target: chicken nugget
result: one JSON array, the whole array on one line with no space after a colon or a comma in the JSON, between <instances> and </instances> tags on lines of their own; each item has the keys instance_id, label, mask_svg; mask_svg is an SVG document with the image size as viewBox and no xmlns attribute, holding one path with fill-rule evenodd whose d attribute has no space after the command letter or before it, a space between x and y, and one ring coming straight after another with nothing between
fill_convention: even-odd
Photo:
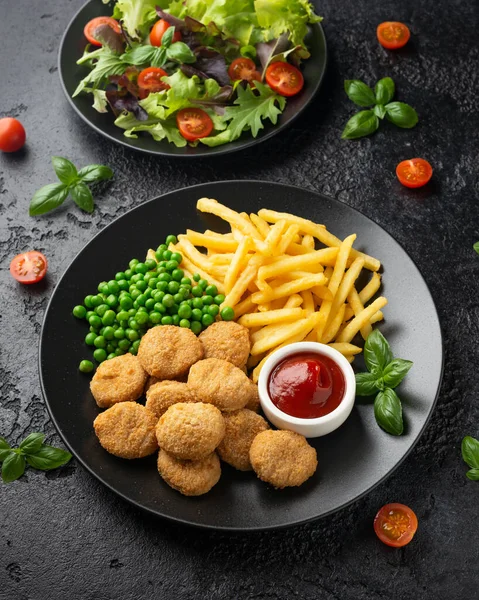
<instances>
[{"instance_id":1,"label":"chicken nugget","mask_svg":"<svg viewBox=\"0 0 479 600\"><path fill-rule=\"evenodd\" d=\"M108 408L119 402L136 401L142 394L147 378L147 374L142 367L137 357L129 353L102 362L98 367L90 383L90 388L93 395L98 406L102 408Z\"/></svg>"},{"instance_id":2,"label":"chicken nugget","mask_svg":"<svg viewBox=\"0 0 479 600\"><path fill-rule=\"evenodd\" d=\"M241 370L225 360L214 358L208 358L198 362L191 367L188 378L188 385L202 402L213 404L223 411L232 411L245 407L248 402L253 400L255 393L250 380Z\"/></svg>"},{"instance_id":3,"label":"chicken nugget","mask_svg":"<svg viewBox=\"0 0 479 600\"><path fill-rule=\"evenodd\" d=\"M250 410L256 413L259 412L260 406L260 400L259 395L258 386L250 380L251 386L251 396L246 405L245 408Z\"/></svg>"},{"instance_id":4,"label":"chicken nugget","mask_svg":"<svg viewBox=\"0 0 479 600\"><path fill-rule=\"evenodd\" d=\"M162 448L159 453L157 462L158 470L162 478L168 485L182 494L188 496L198 496L206 493L219 481L221 473L220 461L216 453L212 453L200 460L194 461L177 459Z\"/></svg>"},{"instance_id":5,"label":"chicken nugget","mask_svg":"<svg viewBox=\"0 0 479 600\"><path fill-rule=\"evenodd\" d=\"M236 366L241 368L245 365L249 355L251 346L248 329L232 321L220 321L214 323L201 333L198 339L202 343L204 350L204 358L220 358L226 360Z\"/></svg>"},{"instance_id":6,"label":"chicken nugget","mask_svg":"<svg viewBox=\"0 0 479 600\"><path fill-rule=\"evenodd\" d=\"M157 440L161 448L172 454L177 458L189 460L200 460L214 451L225 435L225 424L221 412L214 406L200 402L195 403L178 403L170 406L164 414L160 417L156 429Z\"/></svg>"},{"instance_id":7,"label":"chicken nugget","mask_svg":"<svg viewBox=\"0 0 479 600\"><path fill-rule=\"evenodd\" d=\"M141 340L138 351L138 358L145 371L150 375L162 380L172 380L183 376L193 364L203 357L203 347L193 332L186 328L174 326L156 326L147 331Z\"/></svg>"},{"instance_id":8,"label":"chicken nugget","mask_svg":"<svg viewBox=\"0 0 479 600\"><path fill-rule=\"evenodd\" d=\"M253 469L259 478L279 489L290 486L299 486L315 473L317 466L317 457L316 450L310 446L303 436L292 431L274 430L267 430L258 434L253 441L250 448L250 459Z\"/></svg>"},{"instance_id":9,"label":"chicken nugget","mask_svg":"<svg viewBox=\"0 0 479 600\"><path fill-rule=\"evenodd\" d=\"M263 417L247 409L240 410L224 414L226 430L225 435L217 450L219 455L222 460L239 470L244 471L252 470L252 467L249 456L249 451L254 438L261 432L269 429L268 424Z\"/></svg>"},{"instance_id":10,"label":"chicken nugget","mask_svg":"<svg viewBox=\"0 0 479 600\"><path fill-rule=\"evenodd\" d=\"M155 383L149 387L146 393L146 402L145 406L159 417L163 415L169 407L177 403L199 402L199 398L190 390L186 383L164 380Z\"/></svg>"},{"instance_id":11,"label":"chicken nugget","mask_svg":"<svg viewBox=\"0 0 479 600\"><path fill-rule=\"evenodd\" d=\"M155 433L155 429L158 419L155 415L143 406L135 402L122 402L115 405L98 415L94 421L94 429L102 447L110 453L121 458L132 459L145 457L153 453L158 449L158 445Z\"/></svg>"}]
</instances>

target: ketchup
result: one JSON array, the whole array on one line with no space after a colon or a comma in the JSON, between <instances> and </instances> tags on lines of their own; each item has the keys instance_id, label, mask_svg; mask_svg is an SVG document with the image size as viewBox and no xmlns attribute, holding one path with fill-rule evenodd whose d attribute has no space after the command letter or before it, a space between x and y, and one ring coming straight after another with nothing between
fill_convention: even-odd
<instances>
[{"instance_id":1,"label":"ketchup","mask_svg":"<svg viewBox=\"0 0 479 600\"><path fill-rule=\"evenodd\" d=\"M302 418L315 418L323 416L331 412L338 407L343 398L345 390L345 378L340 368L335 361L325 355L313 353L299 353L285 359L279 363L271 373L268 383L268 392L273 403L282 411L290 416Z\"/></svg>"}]
</instances>

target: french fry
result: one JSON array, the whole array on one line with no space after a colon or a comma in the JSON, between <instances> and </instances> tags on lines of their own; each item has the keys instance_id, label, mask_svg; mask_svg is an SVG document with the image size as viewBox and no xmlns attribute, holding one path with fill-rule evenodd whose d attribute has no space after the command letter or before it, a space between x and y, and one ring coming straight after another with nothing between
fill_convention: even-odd
<instances>
[{"instance_id":1,"label":"french fry","mask_svg":"<svg viewBox=\"0 0 479 600\"><path fill-rule=\"evenodd\" d=\"M273 289L271 293L267 294L263 292L258 292L252 295L253 302L259 304L296 293L310 288L315 286L324 284L326 281L324 274L320 273L282 284Z\"/></svg>"},{"instance_id":2,"label":"french fry","mask_svg":"<svg viewBox=\"0 0 479 600\"><path fill-rule=\"evenodd\" d=\"M269 235L270 227L266 221L254 213L250 213L250 218L252 222L261 235L265 238Z\"/></svg>"},{"instance_id":3,"label":"french fry","mask_svg":"<svg viewBox=\"0 0 479 600\"><path fill-rule=\"evenodd\" d=\"M318 299L319 299L319 303L320 305L323 300L326 300L332 302L334 297L331 291L325 286L316 286L312 288L311 289L311 290L314 296Z\"/></svg>"},{"instance_id":4,"label":"french fry","mask_svg":"<svg viewBox=\"0 0 479 600\"><path fill-rule=\"evenodd\" d=\"M209 258L197 250L193 244L184 236L179 236L183 239L179 239L178 243L175 247L182 253L183 257L187 257L192 263L207 273L209 278L212 276L216 278L220 278L224 276L224 271L223 267L212 264Z\"/></svg>"},{"instance_id":5,"label":"french fry","mask_svg":"<svg viewBox=\"0 0 479 600\"><path fill-rule=\"evenodd\" d=\"M373 324L380 321L384 319L384 316L382 312L380 311L377 312L377 313L370 318L369 322L372 324Z\"/></svg>"},{"instance_id":6,"label":"french fry","mask_svg":"<svg viewBox=\"0 0 479 600\"><path fill-rule=\"evenodd\" d=\"M265 256L274 256L278 254L278 245L281 239L281 237L285 229L286 225L286 221L278 221L270 230L267 236L264 241L264 247L261 253Z\"/></svg>"},{"instance_id":7,"label":"french fry","mask_svg":"<svg viewBox=\"0 0 479 600\"><path fill-rule=\"evenodd\" d=\"M348 302L354 313L354 315L359 315L364 308L364 306L361 301L358 292L354 286L350 291L348 295ZM370 323L366 323L360 330L362 336L365 341L372 330L372 327Z\"/></svg>"},{"instance_id":8,"label":"french fry","mask_svg":"<svg viewBox=\"0 0 479 600\"><path fill-rule=\"evenodd\" d=\"M256 278L258 270L264 258L258 255L254 255L250 260L247 266L236 281L230 291L226 296L224 302L222 303L222 307L227 306L234 308L240 301L242 296L247 289L249 284ZM255 292L259 294L263 292ZM260 304L261 302L256 303Z\"/></svg>"},{"instance_id":9,"label":"french fry","mask_svg":"<svg viewBox=\"0 0 479 600\"><path fill-rule=\"evenodd\" d=\"M299 228L297 225L291 224L287 229L279 242L277 250L277 254L280 256L284 255L288 247L293 241L297 235Z\"/></svg>"},{"instance_id":10,"label":"french fry","mask_svg":"<svg viewBox=\"0 0 479 600\"><path fill-rule=\"evenodd\" d=\"M223 252L234 253L238 245L235 239L229 239L224 236L219 237L200 233L189 229L187 229L185 236L194 245L217 251L218 252ZM182 238L183 236L178 236L178 239Z\"/></svg>"},{"instance_id":11,"label":"french fry","mask_svg":"<svg viewBox=\"0 0 479 600\"><path fill-rule=\"evenodd\" d=\"M225 275L224 282L224 287L227 294L229 293L238 277L243 265L243 262L247 255L251 244L251 238L246 236L245 236L238 245L237 249L229 266Z\"/></svg>"},{"instance_id":12,"label":"french fry","mask_svg":"<svg viewBox=\"0 0 479 600\"><path fill-rule=\"evenodd\" d=\"M253 327L269 325L275 323L284 323L294 321L305 316L306 316L305 311L301 308L284 308L282 309L274 310L252 314L248 314L241 317L238 321L239 324L249 328Z\"/></svg>"},{"instance_id":13,"label":"french fry","mask_svg":"<svg viewBox=\"0 0 479 600\"><path fill-rule=\"evenodd\" d=\"M355 356L354 355L350 355L345 357L348 361L349 363L353 363L355 358Z\"/></svg>"},{"instance_id":14,"label":"french fry","mask_svg":"<svg viewBox=\"0 0 479 600\"><path fill-rule=\"evenodd\" d=\"M381 284L381 276L377 273L373 273L371 279L365 287L359 292L359 297L364 306L376 293L378 291Z\"/></svg>"},{"instance_id":15,"label":"french fry","mask_svg":"<svg viewBox=\"0 0 479 600\"><path fill-rule=\"evenodd\" d=\"M266 337L256 342L251 349L251 355L256 355L276 347L292 336L303 335L303 338L309 333L314 326L317 320L317 312L308 317L286 325L279 326Z\"/></svg>"},{"instance_id":16,"label":"french fry","mask_svg":"<svg viewBox=\"0 0 479 600\"><path fill-rule=\"evenodd\" d=\"M358 354L362 352L362 349L359 347L349 343L329 343L328 345L338 351L345 356Z\"/></svg>"},{"instance_id":17,"label":"french fry","mask_svg":"<svg viewBox=\"0 0 479 600\"><path fill-rule=\"evenodd\" d=\"M384 307L388 302L385 297L379 297L371 304L363 310L360 314L353 318L337 337L336 342L350 342L358 332L370 319L376 312Z\"/></svg>"},{"instance_id":18,"label":"french fry","mask_svg":"<svg viewBox=\"0 0 479 600\"><path fill-rule=\"evenodd\" d=\"M326 344L330 342L334 339L342 324L346 305L342 304L336 312L333 319L329 321L324 329L321 340L322 343Z\"/></svg>"},{"instance_id":19,"label":"french fry","mask_svg":"<svg viewBox=\"0 0 479 600\"><path fill-rule=\"evenodd\" d=\"M146 259L155 260L153 261L158 262L156 258L156 255L154 250L153 249L149 249L147 252Z\"/></svg>"},{"instance_id":20,"label":"french fry","mask_svg":"<svg viewBox=\"0 0 479 600\"><path fill-rule=\"evenodd\" d=\"M303 237L301 244L302 245L311 250L315 250L315 244L313 236L306 233ZM298 228L299 230L299 225Z\"/></svg>"},{"instance_id":21,"label":"french fry","mask_svg":"<svg viewBox=\"0 0 479 600\"><path fill-rule=\"evenodd\" d=\"M268 279L295 270L301 270L316 265L322 265L324 259L332 256L337 257L339 250L335 248L331 249L328 248L297 256L288 256L272 264L266 265L261 268L258 274L261 279Z\"/></svg>"},{"instance_id":22,"label":"french fry","mask_svg":"<svg viewBox=\"0 0 479 600\"><path fill-rule=\"evenodd\" d=\"M251 297L252 296L248 296L247 298L240 302L235 306L235 318L237 319L243 315L252 313L256 312L257 308L256 304L252 302Z\"/></svg>"},{"instance_id":23,"label":"french fry","mask_svg":"<svg viewBox=\"0 0 479 600\"><path fill-rule=\"evenodd\" d=\"M181 266L184 271L190 273L191 275L197 273L203 278L207 280L211 285L215 285L217 288L219 293L224 294L224 288L223 283L193 263L184 255L183 256Z\"/></svg>"},{"instance_id":24,"label":"french fry","mask_svg":"<svg viewBox=\"0 0 479 600\"><path fill-rule=\"evenodd\" d=\"M327 321L326 328L328 328L329 324L334 320L339 309L344 303L349 294L353 288L354 284L360 273L364 265L364 260L361 258L357 258L346 272L338 288L333 300ZM339 323L338 328L342 321L346 307L343 308L341 322Z\"/></svg>"},{"instance_id":25,"label":"french fry","mask_svg":"<svg viewBox=\"0 0 479 600\"><path fill-rule=\"evenodd\" d=\"M300 294L303 300L303 302L302 306L307 315L311 314L315 312L315 306L312 294L313 293L309 290L305 290L300 293Z\"/></svg>"},{"instance_id":26,"label":"french fry","mask_svg":"<svg viewBox=\"0 0 479 600\"><path fill-rule=\"evenodd\" d=\"M271 303L264 303L266 304L261 304L257 305L258 307L258 311L261 312L267 312L271 310Z\"/></svg>"},{"instance_id":27,"label":"french fry","mask_svg":"<svg viewBox=\"0 0 479 600\"><path fill-rule=\"evenodd\" d=\"M210 258L211 263L215 265L225 265L229 266L233 258L234 254L230 253L223 253L221 254L217 253L211 255Z\"/></svg>"},{"instance_id":28,"label":"french fry","mask_svg":"<svg viewBox=\"0 0 479 600\"><path fill-rule=\"evenodd\" d=\"M221 218L239 230L245 235L250 236L261 241L263 239L261 235L254 225L250 221L245 219L235 211L221 204L214 199L202 198L197 201L197 208L199 211L213 214Z\"/></svg>"},{"instance_id":29,"label":"french fry","mask_svg":"<svg viewBox=\"0 0 479 600\"><path fill-rule=\"evenodd\" d=\"M303 300L300 294L292 294L287 300L285 304L284 303L284 308L295 308L301 306Z\"/></svg>"},{"instance_id":30,"label":"french fry","mask_svg":"<svg viewBox=\"0 0 479 600\"><path fill-rule=\"evenodd\" d=\"M294 241L288 246L286 253L287 251L287 254L292 256L308 254L312 252L310 249L303 246L299 243Z\"/></svg>"}]
</instances>

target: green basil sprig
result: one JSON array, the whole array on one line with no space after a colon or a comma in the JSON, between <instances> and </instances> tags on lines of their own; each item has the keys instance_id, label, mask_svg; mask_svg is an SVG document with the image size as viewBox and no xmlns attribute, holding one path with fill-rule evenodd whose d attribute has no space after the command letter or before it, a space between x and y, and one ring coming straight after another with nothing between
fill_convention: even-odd
<instances>
[{"instance_id":1,"label":"green basil sprig","mask_svg":"<svg viewBox=\"0 0 479 600\"><path fill-rule=\"evenodd\" d=\"M49 470L57 468L69 462L72 456L69 452L44 444L45 435L41 433L32 433L23 440L18 448L12 448L4 438L0 436L0 463L2 463L2 479L5 484L16 480L23 475L27 464L31 467L40 470Z\"/></svg>"},{"instance_id":2,"label":"green basil sprig","mask_svg":"<svg viewBox=\"0 0 479 600\"><path fill-rule=\"evenodd\" d=\"M462 457L465 462L471 469L465 474L469 479L475 481L479 481L479 440L469 436L467 436L463 439L461 448L462 452Z\"/></svg>"},{"instance_id":3,"label":"green basil sprig","mask_svg":"<svg viewBox=\"0 0 479 600\"><path fill-rule=\"evenodd\" d=\"M29 212L30 216L36 216L44 214L56 208L62 204L70 194L75 203L83 210L90 213L94 210L94 203L92 194L87 184L96 183L105 180L111 179L113 172L109 167L101 165L90 165L85 167L78 171L74 164L65 158L54 156L52 160L53 167L60 183L54 184L49 184L39 189L34 195L30 203Z\"/></svg>"},{"instance_id":4,"label":"green basil sprig","mask_svg":"<svg viewBox=\"0 0 479 600\"><path fill-rule=\"evenodd\" d=\"M417 112L410 106L402 102L392 102L395 92L395 83L389 76L378 81L373 89L360 80L346 80L344 85L346 93L351 100L357 105L364 108L373 106L372 109L361 111L353 116L347 123L342 134L342 139L354 139L370 135L378 129L380 121L385 117L400 128L413 128L418 121Z\"/></svg>"},{"instance_id":5,"label":"green basil sprig","mask_svg":"<svg viewBox=\"0 0 479 600\"><path fill-rule=\"evenodd\" d=\"M364 358L368 372L356 373L356 396L375 396L374 403L374 415L379 426L392 435L401 435L404 429L402 407L400 399L394 389L400 384L412 366L412 362L404 359L394 358L389 344L386 339L378 330L374 330L367 338L364 348Z\"/></svg>"},{"instance_id":6,"label":"green basil sprig","mask_svg":"<svg viewBox=\"0 0 479 600\"><path fill-rule=\"evenodd\" d=\"M479 241L477 242L473 245L473 250L474 248L475 252L479 254Z\"/></svg>"},{"instance_id":7,"label":"green basil sprig","mask_svg":"<svg viewBox=\"0 0 479 600\"><path fill-rule=\"evenodd\" d=\"M163 34L160 47L152 46L138 46L121 55L121 60L126 63L132 65L139 66L147 64L154 67L162 67L169 60L179 63L193 63L197 60L195 55L187 45L180 41L173 43L173 38L175 31L175 27L171 26Z\"/></svg>"}]
</instances>

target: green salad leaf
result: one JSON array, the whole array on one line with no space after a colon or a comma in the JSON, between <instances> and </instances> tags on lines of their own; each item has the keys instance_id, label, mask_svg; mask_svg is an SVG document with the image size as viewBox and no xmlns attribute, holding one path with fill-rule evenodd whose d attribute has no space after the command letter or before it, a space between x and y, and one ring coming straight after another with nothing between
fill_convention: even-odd
<instances>
[{"instance_id":1,"label":"green salad leaf","mask_svg":"<svg viewBox=\"0 0 479 600\"><path fill-rule=\"evenodd\" d=\"M276 38L285 32L289 32L291 42L295 45L304 45L304 39L307 33L307 24L322 21L321 17L314 14L312 6L308 0L255 0L254 4L259 25L269 30L270 39Z\"/></svg>"},{"instance_id":2,"label":"green salad leaf","mask_svg":"<svg viewBox=\"0 0 479 600\"><path fill-rule=\"evenodd\" d=\"M86 53L76 64L82 64L93 59L98 59L92 69L85 78L81 81L72 95L73 98L85 90L89 86L96 88L111 75L121 75L125 70L125 64L121 57L116 54L111 52L106 46L90 53Z\"/></svg>"},{"instance_id":3,"label":"green salad leaf","mask_svg":"<svg viewBox=\"0 0 479 600\"><path fill-rule=\"evenodd\" d=\"M142 38L148 32L149 26L153 24L158 18L155 9L157 5L163 8L167 8L169 3L161 0L117 0L115 7L115 12L114 17L118 19L122 19L125 28L130 36Z\"/></svg>"}]
</instances>

